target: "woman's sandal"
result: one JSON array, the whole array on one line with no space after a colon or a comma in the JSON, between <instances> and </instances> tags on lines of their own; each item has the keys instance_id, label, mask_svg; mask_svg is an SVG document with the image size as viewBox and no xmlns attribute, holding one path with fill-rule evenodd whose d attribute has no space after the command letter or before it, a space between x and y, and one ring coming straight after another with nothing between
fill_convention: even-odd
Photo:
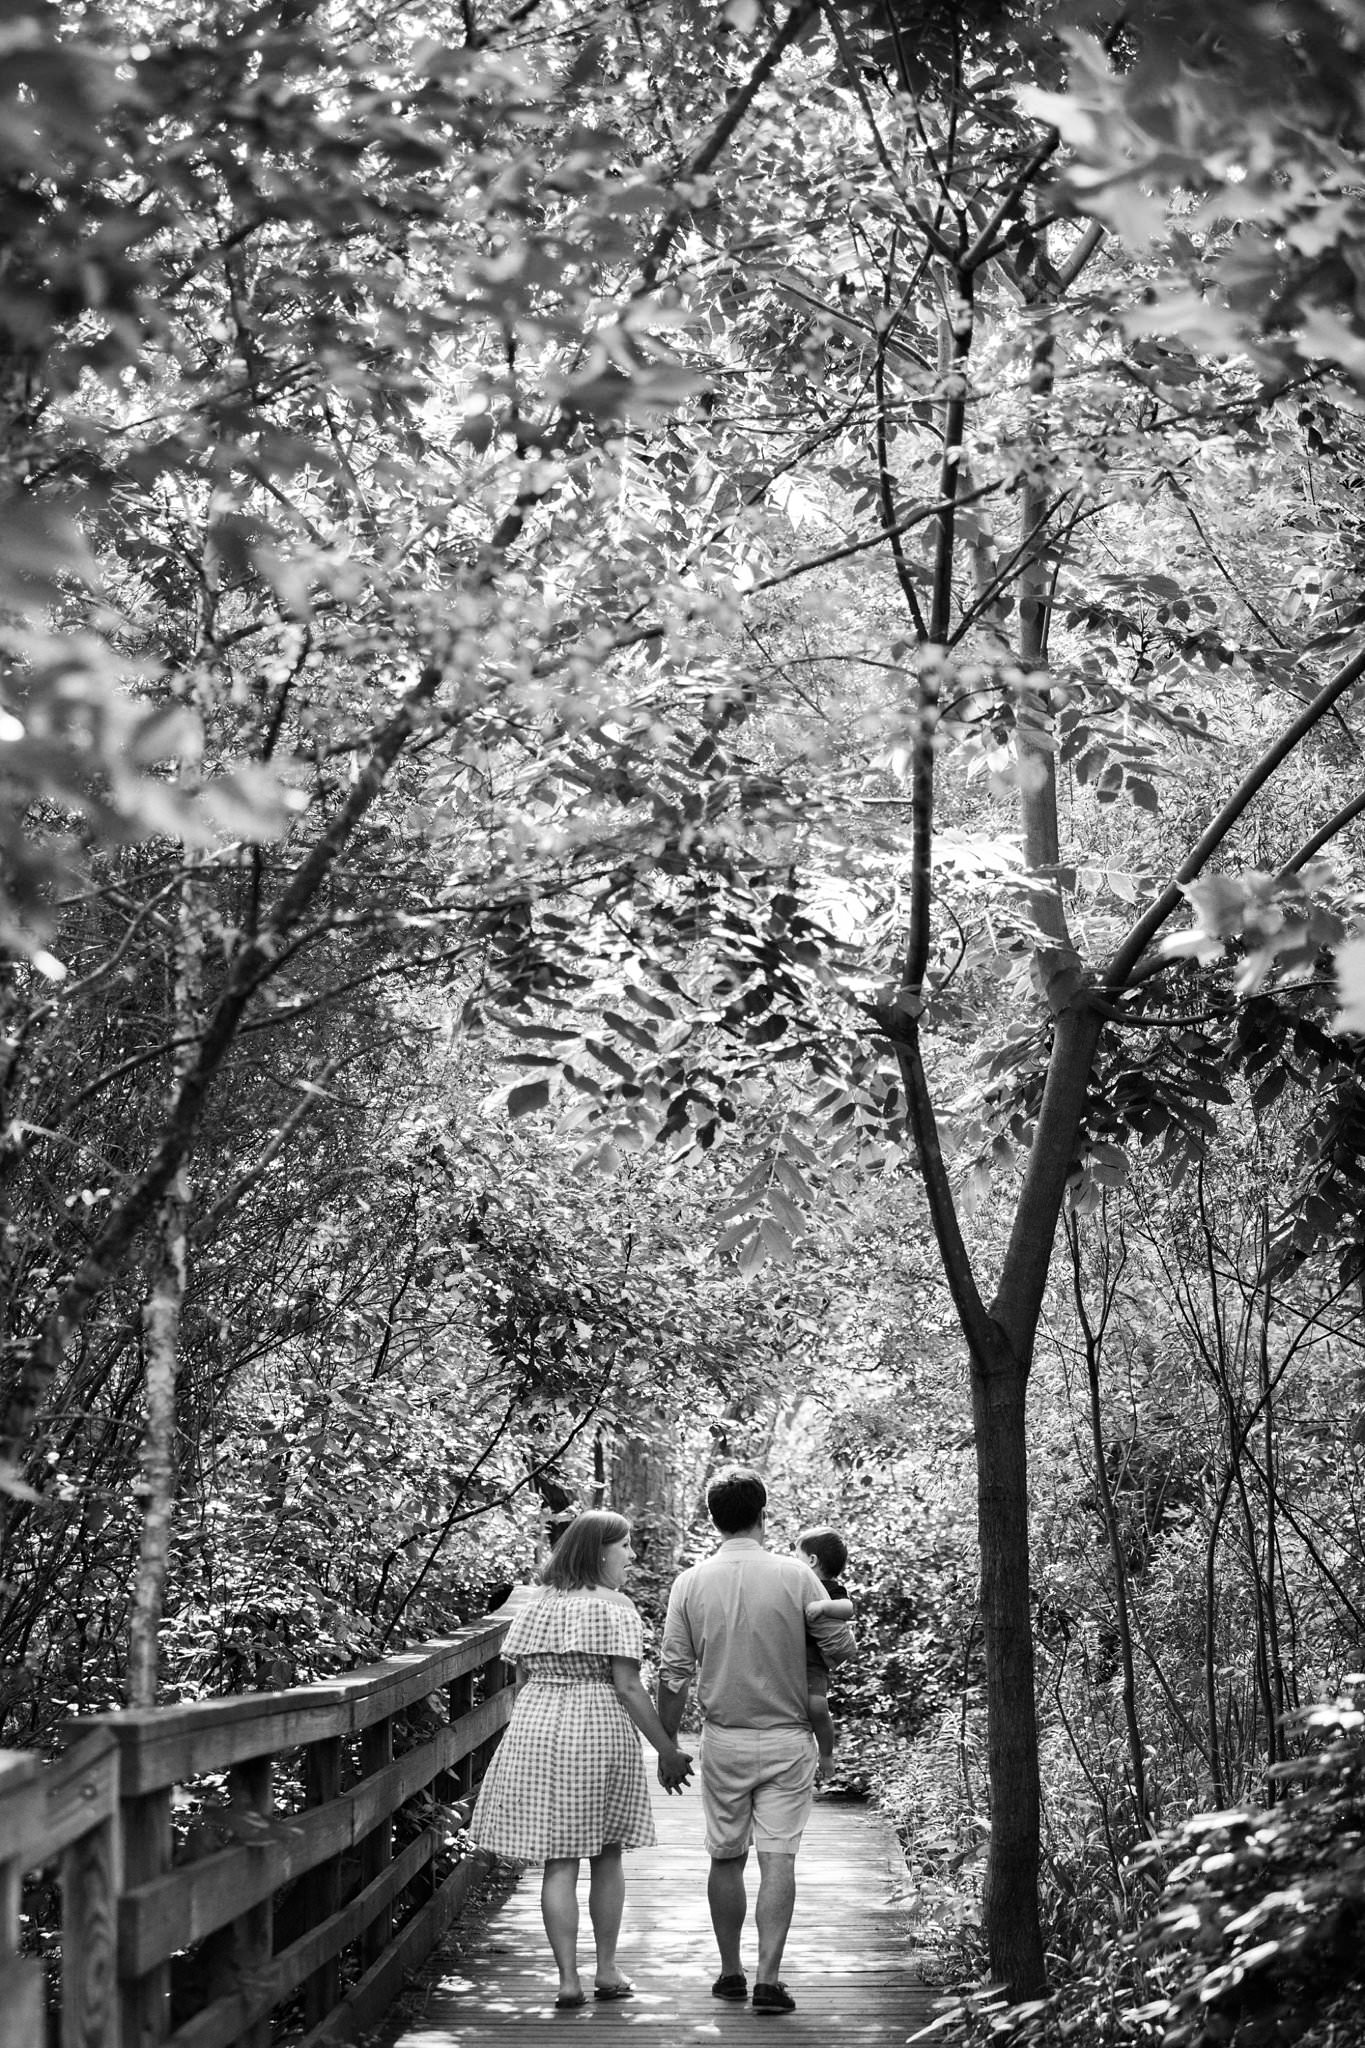
<instances>
[{"instance_id":1,"label":"woman's sandal","mask_svg":"<svg viewBox=\"0 0 1365 2048\"><path fill-rule=\"evenodd\" d=\"M594 1998L599 2002L613 2002L633 1997L635 1987L624 1979L615 1984L595 1987Z\"/></svg>"},{"instance_id":2,"label":"woman's sandal","mask_svg":"<svg viewBox=\"0 0 1365 2048\"><path fill-rule=\"evenodd\" d=\"M554 2002L555 2010L566 2010L580 2008L586 2004L586 1994L581 1990L576 1993L558 1995Z\"/></svg>"}]
</instances>

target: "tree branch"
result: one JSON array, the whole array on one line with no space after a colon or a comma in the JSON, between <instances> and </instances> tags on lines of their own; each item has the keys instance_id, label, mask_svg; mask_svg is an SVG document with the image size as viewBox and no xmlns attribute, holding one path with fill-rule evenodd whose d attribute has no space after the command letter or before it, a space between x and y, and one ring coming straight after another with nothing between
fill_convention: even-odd
<instances>
[{"instance_id":1,"label":"tree branch","mask_svg":"<svg viewBox=\"0 0 1365 2048\"><path fill-rule=\"evenodd\" d=\"M1361 651L1328 681L1309 704L1247 774L1192 849L1169 885L1136 923L1099 979L1101 987L1110 992L1123 988L1154 938L1182 900L1183 886L1194 880L1279 767L1334 706L1365 674L1365 650Z\"/></svg>"},{"instance_id":2,"label":"tree branch","mask_svg":"<svg viewBox=\"0 0 1365 2048\"><path fill-rule=\"evenodd\" d=\"M208 1017L196 1053L184 1066L156 1147L147 1165L113 1208L77 1269L65 1279L40 1331L22 1357L0 1438L0 1495L6 1466L13 1473L16 1455L72 1337L156 1209L190 1150L211 1084L236 1037L249 1002L274 969L276 949L322 885L336 859L375 800L439 686L443 671L429 665L381 730L344 803L284 889L262 931L238 950L223 990Z\"/></svg>"},{"instance_id":3,"label":"tree branch","mask_svg":"<svg viewBox=\"0 0 1365 2048\"><path fill-rule=\"evenodd\" d=\"M775 38L754 67L744 85L735 91L704 144L674 173L674 182L703 176L720 155L749 110L752 103L785 54L818 12L817 0L798 0ZM653 289L665 256L691 203L673 200L642 263L637 294Z\"/></svg>"},{"instance_id":4,"label":"tree branch","mask_svg":"<svg viewBox=\"0 0 1365 2048\"><path fill-rule=\"evenodd\" d=\"M1365 811L1365 791L1343 806L1282 865L1275 878L1277 882L1283 882L1302 868L1329 842Z\"/></svg>"},{"instance_id":5,"label":"tree branch","mask_svg":"<svg viewBox=\"0 0 1365 2048\"><path fill-rule=\"evenodd\" d=\"M936 1117L923 1065L918 1021L899 1012L879 1011L876 1019L895 1053L907 1100L907 1116L915 1139L930 1216L948 1286L964 1334L973 1352L984 1364L991 1358L999 1342L978 1290L942 1153Z\"/></svg>"}]
</instances>

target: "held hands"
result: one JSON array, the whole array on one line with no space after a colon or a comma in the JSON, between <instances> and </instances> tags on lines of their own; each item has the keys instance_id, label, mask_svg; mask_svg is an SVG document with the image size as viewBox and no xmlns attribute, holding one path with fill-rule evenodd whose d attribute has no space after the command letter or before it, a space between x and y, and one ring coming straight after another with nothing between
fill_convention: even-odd
<instances>
[{"instance_id":1,"label":"held hands","mask_svg":"<svg viewBox=\"0 0 1365 2048\"><path fill-rule=\"evenodd\" d=\"M670 1753L660 1752L658 1764L658 1780L670 1796L675 1792L681 1793L690 1779L693 1767L692 1755L676 1747Z\"/></svg>"}]
</instances>

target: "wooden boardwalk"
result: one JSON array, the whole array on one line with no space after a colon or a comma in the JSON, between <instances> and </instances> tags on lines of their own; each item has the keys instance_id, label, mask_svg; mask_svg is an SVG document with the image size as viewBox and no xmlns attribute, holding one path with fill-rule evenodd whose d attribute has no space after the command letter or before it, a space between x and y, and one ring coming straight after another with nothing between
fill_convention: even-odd
<instances>
[{"instance_id":1,"label":"wooden boardwalk","mask_svg":"<svg viewBox=\"0 0 1365 2048\"><path fill-rule=\"evenodd\" d=\"M847 2043L852 2048L897 2048L932 2019L935 1992L919 1984L898 1894L905 1872L893 1832L870 1808L818 1800L798 1863L798 1899L782 1971L799 2009L791 2015L755 2016L748 2005L728 2004L709 1995L718 1964L705 1899L707 1864L697 1792L669 1799L658 1789L648 1753L660 1847L626 1854L627 1898L619 1961L637 1991L632 2000L555 2013L555 1974L540 1918L538 1872L530 1872L491 1917L465 1925L424 1974L423 1988L404 2001L413 2017L405 2031L385 2036L386 2048L523 2048L548 2043L614 2036L620 2048L702 2044L746 2048L758 2031L768 2042ZM590 1990L592 1949L586 1909L586 1867L581 1878L580 1966ZM752 1982L754 1953L752 1890L758 1874L752 1855L748 1867L752 1897L743 1953Z\"/></svg>"}]
</instances>

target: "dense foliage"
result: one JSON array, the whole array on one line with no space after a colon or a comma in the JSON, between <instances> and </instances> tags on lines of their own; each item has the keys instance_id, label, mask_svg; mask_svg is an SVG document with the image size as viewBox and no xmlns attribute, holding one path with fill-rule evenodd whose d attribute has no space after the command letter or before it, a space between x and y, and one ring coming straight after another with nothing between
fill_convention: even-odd
<instances>
[{"instance_id":1,"label":"dense foliage","mask_svg":"<svg viewBox=\"0 0 1365 2048\"><path fill-rule=\"evenodd\" d=\"M815 1518L846 1527L866 1653L844 1687L846 1784L875 1788L901 1822L923 1923L1017 1994L1104 1983L1137 2011L1151 1880L1131 1858L1205 1809L1255 1809L1228 1855L1284 1824L1301 1851L1332 1802L1278 1804L1302 1711L1342 1689L1364 1616L1360 1300L1365 1155L1359 762L1361 241L1358 2L1031 4L440 5L415 18L333 0L35 5L0 24L0 560L4 1319L0 1702L6 1740L46 1739L63 1714L114 1700L287 1682L440 1629L526 1570L555 1515L603 1497L638 1514L655 1606L720 1455L766 1463L785 1537ZM1162 2028L1197 2010L1259 2039L1197 1972L1227 1922L1214 1872L1191 1850Z\"/></svg>"}]
</instances>

